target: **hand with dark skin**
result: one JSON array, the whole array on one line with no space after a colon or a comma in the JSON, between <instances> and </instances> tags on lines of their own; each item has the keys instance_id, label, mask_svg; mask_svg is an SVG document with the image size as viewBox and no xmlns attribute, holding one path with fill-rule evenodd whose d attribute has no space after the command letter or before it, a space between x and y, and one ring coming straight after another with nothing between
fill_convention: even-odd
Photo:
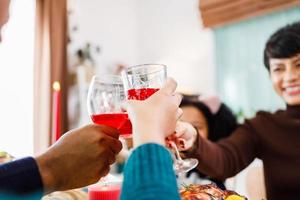
<instances>
[{"instance_id":1,"label":"hand with dark skin","mask_svg":"<svg viewBox=\"0 0 300 200\"><path fill-rule=\"evenodd\" d=\"M106 126L96 125L89 125L84 127L70 131L65 134L51 147L43 154L36 158L44 186L45 193L60 190L64 190L77 188L92 184L98 181L102 177L108 174L111 164L115 163L116 156L122 148L122 143L118 140L119 132L115 129Z\"/></svg>"}]
</instances>

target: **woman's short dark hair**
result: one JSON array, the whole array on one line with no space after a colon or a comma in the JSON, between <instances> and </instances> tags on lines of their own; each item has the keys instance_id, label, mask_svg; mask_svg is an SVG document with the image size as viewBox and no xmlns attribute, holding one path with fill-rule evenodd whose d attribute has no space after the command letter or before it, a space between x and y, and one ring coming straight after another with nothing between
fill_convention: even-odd
<instances>
[{"instance_id":1,"label":"woman's short dark hair","mask_svg":"<svg viewBox=\"0 0 300 200\"><path fill-rule=\"evenodd\" d=\"M297 23L290 24L283 27L276 31L268 40L265 47L264 54L264 61L265 67L270 71L270 67L269 62L270 58L290 58L300 53L300 22L295 22Z\"/></svg>"},{"instance_id":2,"label":"woman's short dark hair","mask_svg":"<svg viewBox=\"0 0 300 200\"><path fill-rule=\"evenodd\" d=\"M180 107L191 106L196 108L203 114L207 121L208 125L208 139L215 142L223 138L227 137L236 129L238 125L236 117L230 109L223 102L217 112L218 113L213 114L208 107L203 103L193 96L189 96L183 95L183 98Z\"/></svg>"}]
</instances>

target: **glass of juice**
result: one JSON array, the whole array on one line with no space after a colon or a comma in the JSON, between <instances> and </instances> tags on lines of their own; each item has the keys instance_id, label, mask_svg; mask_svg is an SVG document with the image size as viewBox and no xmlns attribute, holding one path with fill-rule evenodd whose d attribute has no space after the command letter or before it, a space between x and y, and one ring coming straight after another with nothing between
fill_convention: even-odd
<instances>
[{"instance_id":1,"label":"glass of juice","mask_svg":"<svg viewBox=\"0 0 300 200\"><path fill-rule=\"evenodd\" d=\"M165 82L167 78L167 72L166 65L158 64L143 64L141 65L133 66L126 69L122 71L122 76L124 87L126 97L130 100L145 100L161 88ZM124 126L119 130L128 133L132 134L132 126L130 120L127 120L124 124Z\"/></svg>"},{"instance_id":2,"label":"glass of juice","mask_svg":"<svg viewBox=\"0 0 300 200\"><path fill-rule=\"evenodd\" d=\"M105 125L110 126L119 130L122 137L131 137L131 124L128 117L127 113L122 108L122 104L126 98L122 81L121 76L112 75L108 75L104 75L94 76L90 84L87 101L87 105L89 114L93 122L100 125Z\"/></svg>"},{"instance_id":3,"label":"glass of juice","mask_svg":"<svg viewBox=\"0 0 300 200\"><path fill-rule=\"evenodd\" d=\"M144 65L139 65L130 67L122 71L122 77L126 93L127 99L132 100L145 100L161 88L165 82L167 78L167 72L166 65L158 64L142 64Z\"/></svg>"}]
</instances>

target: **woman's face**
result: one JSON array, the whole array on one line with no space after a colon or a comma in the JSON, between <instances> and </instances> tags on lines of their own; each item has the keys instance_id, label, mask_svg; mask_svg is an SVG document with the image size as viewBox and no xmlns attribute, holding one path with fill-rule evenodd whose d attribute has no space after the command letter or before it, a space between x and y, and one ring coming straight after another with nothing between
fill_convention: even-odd
<instances>
[{"instance_id":1,"label":"woman's face","mask_svg":"<svg viewBox=\"0 0 300 200\"><path fill-rule=\"evenodd\" d=\"M196 108L192 106L185 106L181 107L183 111L183 114L181 118L182 121L187 122L191 124L195 127L196 127L200 135L204 138L208 138L208 123L202 112L200 111Z\"/></svg>"},{"instance_id":2,"label":"woman's face","mask_svg":"<svg viewBox=\"0 0 300 200\"><path fill-rule=\"evenodd\" d=\"M282 59L272 58L270 60L270 73L273 86L278 95L281 96L288 105L300 105L300 54L298 54L298 55L291 58Z\"/></svg>"}]
</instances>

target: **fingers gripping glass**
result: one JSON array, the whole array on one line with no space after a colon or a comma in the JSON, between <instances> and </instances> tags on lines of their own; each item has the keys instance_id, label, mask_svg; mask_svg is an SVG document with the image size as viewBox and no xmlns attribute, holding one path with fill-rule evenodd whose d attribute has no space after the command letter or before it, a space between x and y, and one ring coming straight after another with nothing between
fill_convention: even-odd
<instances>
[{"instance_id":1,"label":"fingers gripping glass","mask_svg":"<svg viewBox=\"0 0 300 200\"><path fill-rule=\"evenodd\" d=\"M167 77L167 70L165 65L157 64L145 64L131 67L127 69L122 72L122 78L124 83L124 87L126 92L127 99L141 100L145 100L157 91L163 86L166 81ZM199 161L195 159L182 159L179 154L178 149L175 143L171 143L172 147L175 151L176 155L174 161L174 169L176 173L181 173L186 172L196 167Z\"/></svg>"}]
</instances>

